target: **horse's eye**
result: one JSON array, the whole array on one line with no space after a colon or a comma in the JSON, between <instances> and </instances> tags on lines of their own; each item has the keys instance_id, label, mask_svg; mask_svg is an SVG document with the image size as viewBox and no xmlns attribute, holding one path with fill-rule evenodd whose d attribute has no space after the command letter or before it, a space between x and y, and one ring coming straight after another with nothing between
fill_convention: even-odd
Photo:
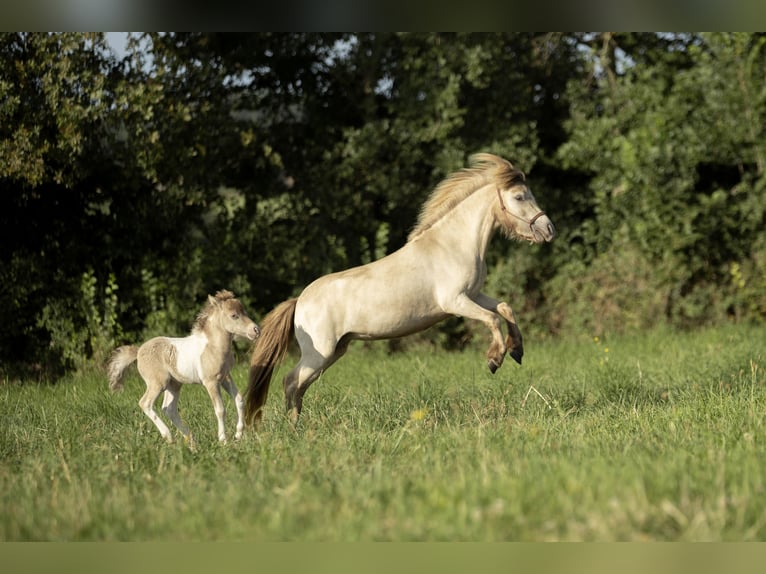
<instances>
[{"instance_id":1,"label":"horse's eye","mask_svg":"<svg viewBox=\"0 0 766 574\"><path fill-rule=\"evenodd\" d=\"M233 313L231 316L231 318L235 320L239 319L239 315L237 313Z\"/></svg>"},{"instance_id":2,"label":"horse's eye","mask_svg":"<svg viewBox=\"0 0 766 574\"><path fill-rule=\"evenodd\" d=\"M522 194L517 194L515 197L516 200L519 201L523 201L524 199L524 195Z\"/></svg>"}]
</instances>

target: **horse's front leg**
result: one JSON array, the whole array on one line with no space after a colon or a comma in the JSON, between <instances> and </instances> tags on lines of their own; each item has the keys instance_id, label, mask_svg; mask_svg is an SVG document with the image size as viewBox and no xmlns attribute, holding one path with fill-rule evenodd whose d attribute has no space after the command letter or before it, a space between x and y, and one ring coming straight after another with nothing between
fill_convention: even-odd
<instances>
[{"instance_id":1,"label":"horse's front leg","mask_svg":"<svg viewBox=\"0 0 766 574\"><path fill-rule=\"evenodd\" d=\"M220 442L225 442L226 438L224 422L225 410L220 390L221 383L217 377L203 381L203 384L208 392L212 402L218 425L218 438Z\"/></svg>"},{"instance_id":2,"label":"horse's front leg","mask_svg":"<svg viewBox=\"0 0 766 574\"><path fill-rule=\"evenodd\" d=\"M244 401L233 380L231 373L223 380L222 384L224 388L231 396L235 404L237 412L237 422L235 438L240 439L243 433L245 425L244 420Z\"/></svg>"},{"instance_id":3,"label":"horse's front leg","mask_svg":"<svg viewBox=\"0 0 766 574\"><path fill-rule=\"evenodd\" d=\"M522 364L523 350L522 336L516 321L512 308L507 303L498 301L481 293L476 298L477 303L486 309L497 313L505 319L508 332L505 342L510 356L518 363Z\"/></svg>"},{"instance_id":4,"label":"horse's front leg","mask_svg":"<svg viewBox=\"0 0 766 574\"><path fill-rule=\"evenodd\" d=\"M448 313L480 321L485 324L490 331L493 339L487 353L487 364L490 371L494 374L503 363L507 347L500 326L500 318L497 313L476 302L465 294L462 294L452 300L442 305L443 310Z\"/></svg>"}]
</instances>

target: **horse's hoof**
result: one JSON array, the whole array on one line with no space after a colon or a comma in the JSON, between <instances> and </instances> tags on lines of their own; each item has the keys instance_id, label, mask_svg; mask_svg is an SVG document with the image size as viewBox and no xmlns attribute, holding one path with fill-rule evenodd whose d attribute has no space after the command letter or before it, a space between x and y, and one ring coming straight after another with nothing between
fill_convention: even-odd
<instances>
[{"instance_id":1,"label":"horse's hoof","mask_svg":"<svg viewBox=\"0 0 766 574\"><path fill-rule=\"evenodd\" d=\"M510 352L509 354L520 366L522 363L523 350L517 348Z\"/></svg>"},{"instance_id":2,"label":"horse's hoof","mask_svg":"<svg viewBox=\"0 0 766 574\"><path fill-rule=\"evenodd\" d=\"M487 361L487 365L491 373L494 374L500 366L495 360L491 359Z\"/></svg>"}]
</instances>

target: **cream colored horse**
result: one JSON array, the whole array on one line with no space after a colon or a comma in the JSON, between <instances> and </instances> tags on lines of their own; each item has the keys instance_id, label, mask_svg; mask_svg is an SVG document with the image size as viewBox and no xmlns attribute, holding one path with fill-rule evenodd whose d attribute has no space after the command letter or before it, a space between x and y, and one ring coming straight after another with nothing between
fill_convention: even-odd
<instances>
[{"instance_id":1,"label":"cream colored horse","mask_svg":"<svg viewBox=\"0 0 766 574\"><path fill-rule=\"evenodd\" d=\"M223 290L212 296L208 296L208 302L198 315L189 336L182 338L156 337L141 345L123 346L115 350L108 364L109 387L114 391L122 389L125 370L136 360L138 371L146 383L147 389L139 401L140 408L155 425L166 440L173 442L170 430L154 410L154 403L159 395L164 391L162 410L188 440L192 441L191 431L181 419L178 410L178 401L182 384L202 384L206 389L212 401L218 425L218 437L221 442L226 440L224 421L225 410L220 390L221 384L235 402L238 416L235 438L240 438L244 429L244 402L230 374L234 361L232 342L233 336L241 336L254 341L259 335L260 329L248 316L241 302L229 291Z\"/></svg>"},{"instance_id":2,"label":"cream colored horse","mask_svg":"<svg viewBox=\"0 0 766 574\"><path fill-rule=\"evenodd\" d=\"M556 231L550 220L539 208L525 181L525 176L504 159L490 154L477 154L471 158L472 166L452 174L439 184L424 205L417 225L402 248L370 264L321 277L308 286L299 297L281 303L264 319L262 335L253 351L246 395L246 417L250 424L260 420L274 368L280 363L294 333L300 348L300 360L284 379L286 405L295 422L300 414L303 395L311 383L344 354L351 340L372 340L399 337L423 330L453 314L483 322L492 334L492 342L487 353L487 363L492 374L502 365L506 351L520 364L523 352L522 339L511 307L480 292L487 275L485 256L493 232L499 228L509 237L540 243L553 240ZM502 337L501 319L507 324L507 338Z\"/></svg>"}]
</instances>

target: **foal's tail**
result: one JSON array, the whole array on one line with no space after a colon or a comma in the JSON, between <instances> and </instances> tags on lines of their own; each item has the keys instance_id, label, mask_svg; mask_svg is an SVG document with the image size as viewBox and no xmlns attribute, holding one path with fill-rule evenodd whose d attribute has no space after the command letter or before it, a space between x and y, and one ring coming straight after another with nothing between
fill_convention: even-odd
<instances>
[{"instance_id":1,"label":"foal's tail","mask_svg":"<svg viewBox=\"0 0 766 574\"><path fill-rule=\"evenodd\" d=\"M112 391L117 391L122 389L125 372L128 367L136 360L138 352L139 346L133 345L131 346L121 346L114 351L107 365L109 385Z\"/></svg>"},{"instance_id":2,"label":"foal's tail","mask_svg":"<svg viewBox=\"0 0 766 574\"><path fill-rule=\"evenodd\" d=\"M245 393L245 406L247 425L256 426L262 418L262 409L266 401L271 380L274 370L283 360L294 332L294 326L293 322L297 298L293 298L281 303L264 318L261 324L261 333L256 343L250 360L249 383Z\"/></svg>"}]
</instances>

